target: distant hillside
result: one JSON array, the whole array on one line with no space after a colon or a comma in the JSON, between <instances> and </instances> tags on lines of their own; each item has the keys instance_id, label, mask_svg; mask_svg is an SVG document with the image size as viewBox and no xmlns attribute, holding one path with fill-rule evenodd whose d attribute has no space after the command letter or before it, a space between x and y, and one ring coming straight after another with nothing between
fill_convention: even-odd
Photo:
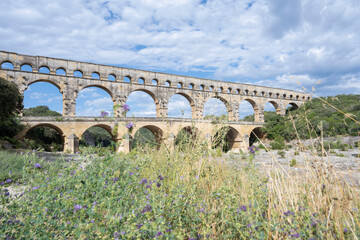
<instances>
[{"instance_id":1,"label":"distant hillside","mask_svg":"<svg viewBox=\"0 0 360 240\"><path fill-rule=\"evenodd\" d=\"M282 136L288 141L296 138L298 133L302 139L308 139L310 136L315 137L319 136L322 130L324 136L332 136L343 135L358 136L360 133L360 124L352 120L346 116L350 116L360 122L360 95L339 95L334 97L328 97L316 98L300 107L299 109L288 112L286 116L280 116L273 112L265 112L265 123L263 131L267 133L269 139L274 139L278 136ZM342 114L329 105L332 105L343 112ZM297 133L294 129L293 123L295 123Z\"/></svg>"},{"instance_id":2,"label":"distant hillside","mask_svg":"<svg viewBox=\"0 0 360 240\"><path fill-rule=\"evenodd\" d=\"M36 107L27 109L23 109L23 116L62 116L62 114L55 111L50 110L48 106L38 106Z\"/></svg>"}]
</instances>

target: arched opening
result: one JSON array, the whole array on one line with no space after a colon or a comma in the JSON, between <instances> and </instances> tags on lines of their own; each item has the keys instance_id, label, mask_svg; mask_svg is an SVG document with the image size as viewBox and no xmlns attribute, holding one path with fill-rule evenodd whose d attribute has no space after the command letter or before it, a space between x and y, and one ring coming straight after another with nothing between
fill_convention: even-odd
<instances>
[{"instance_id":1,"label":"arched opening","mask_svg":"<svg viewBox=\"0 0 360 240\"><path fill-rule=\"evenodd\" d=\"M188 126L183 128L182 128L177 135L175 141L175 145L178 146L181 151L186 150L188 150L195 147L196 146L196 142L199 131L196 127L192 126Z\"/></svg>"},{"instance_id":2,"label":"arched opening","mask_svg":"<svg viewBox=\"0 0 360 240\"><path fill-rule=\"evenodd\" d=\"M82 71L78 70L74 71L74 75L73 73L74 77L83 77L83 75Z\"/></svg>"},{"instance_id":3,"label":"arched opening","mask_svg":"<svg viewBox=\"0 0 360 240\"><path fill-rule=\"evenodd\" d=\"M139 78L138 80L138 84L144 84L145 82L144 78Z\"/></svg>"},{"instance_id":4,"label":"arched opening","mask_svg":"<svg viewBox=\"0 0 360 240\"><path fill-rule=\"evenodd\" d=\"M229 126L225 126L216 131L215 135L213 136L212 143L212 149L220 149L225 153L231 150L238 149L240 149L240 145L241 139L239 132L235 129Z\"/></svg>"},{"instance_id":5,"label":"arched opening","mask_svg":"<svg viewBox=\"0 0 360 240\"><path fill-rule=\"evenodd\" d=\"M7 61L5 63L4 61L1 65L1 68L4 69L8 69L13 70L14 68L14 66L11 62Z\"/></svg>"},{"instance_id":6,"label":"arched opening","mask_svg":"<svg viewBox=\"0 0 360 240\"><path fill-rule=\"evenodd\" d=\"M110 91L106 89L101 86L90 86L85 88L80 91L76 100L76 116L89 116L96 117L103 116L102 112L105 112L111 115L113 108L113 104L112 97Z\"/></svg>"},{"instance_id":7,"label":"arched opening","mask_svg":"<svg viewBox=\"0 0 360 240\"><path fill-rule=\"evenodd\" d=\"M113 74L109 74L108 79L110 81L116 81L116 76Z\"/></svg>"},{"instance_id":8,"label":"arched opening","mask_svg":"<svg viewBox=\"0 0 360 240\"><path fill-rule=\"evenodd\" d=\"M124 82L129 83L131 83L131 78L129 76L125 76L124 78Z\"/></svg>"},{"instance_id":9,"label":"arched opening","mask_svg":"<svg viewBox=\"0 0 360 240\"><path fill-rule=\"evenodd\" d=\"M190 83L189 85L189 89L194 89L194 84Z\"/></svg>"},{"instance_id":10,"label":"arched opening","mask_svg":"<svg viewBox=\"0 0 360 240\"><path fill-rule=\"evenodd\" d=\"M287 114L292 111L296 110L300 107L295 103L289 103L286 107L285 115L286 114Z\"/></svg>"},{"instance_id":11,"label":"arched opening","mask_svg":"<svg viewBox=\"0 0 360 240\"><path fill-rule=\"evenodd\" d=\"M24 142L27 146L28 148L33 149L43 149L46 151L52 152L63 151L64 144L64 140L63 133L59 128L53 125L49 124L43 124L30 128L32 129L28 130L24 138Z\"/></svg>"},{"instance_id":12,"label":"arched opening","mask_svg":"<svg viewBox=\"0 0 360 240\"><path fill-rule=\"evenodd\" d=\"M242 101L239 106L239 119L243 121L252 122L255 120L255 112L257 109L256 103L252 100L250 99L246 99Z\"/></svg>"},{"instance_id":13,"label":"arched opening","mask_svg":"<svg viewBox=\"0 0 360 240\"><path fill-rule=\"evenodd\" d=\"M158 80L157 79L153 79L152 81L152 85L157 86L158 84Z\"/></svg>"},{"instance_id":14,"label":"arched opening","mask_svg":"<svg viewBox=\"0 0 360 240\"><path fill-rule=\"evenodd\" d=\"M183 83L179 82L177 85L177 88L183 88Z\"/></svg>"},{"instance_id":15,"label":"arched opening","mask_svg":"<svg viewBox=\"0 0 360 240\"><path fill-rule=\"evenodd\" d=\"M240 94L241 92L240 88L239 90L238 88L236 91L236 94Z\"/></svg>"},{"instance_id":16,"label":"arched opening","mask_svg":"<svg viewBox=\"0 0 360 240\"><path fill-rule=\"evenodd\" d=\"M212 86L209 86L209 91L211 91L211 93L214 89L214 86L210 85Z\"/></svg>"},{"instance_id":17,"label":"arched opening","mask_svg":"<svg viewBox=\"0 0 360 240\"><path fill-rule=\"evenodd\" d=\"M116 145L115 144L112 133L111 132L112 130L110 126L104 125L97 125L89 128L83 133L80 139L80 149L84 147L113 147Z\"/></svg>"},{"instance_id":18,"label":"arched opening","mask_svg":"<svg viewBox=\"0 0 360 240\"><path fill-rule=\"evenodd\" d=\"M21 65L20 71L21 69L21 71L32 72L33 70L33 68L28 64L25 64Z\"/></svg>"},{"instance_id":19,"label":"arched opening","mask_svg":"<svg viewBox=\"0 0 360 240\"><path fill-rule=\"evenodd\" d=\"M167 80L164 85L166 87L171 87L171 82L168 80Z\"/></svg>"},{"instance_id":20,"label":"arched opening","mask_svg":"<svg viewBox=\"0 0 360 240\"><path fill-rule=\"evenodd\" d=\"M155 97L153 93L149 91L145 90L138 90L129 94L126 103L130 108L130 110L126 114L127 117L155 117L157 116L156 111L156 106L157 102Z\"/></svg>"},{"instance_id":21,"label":"arched opening","mask_svg":"<svg viewBox=\"0 0 360 240\"><path fill-rule=\"evenodd\" d=\"M205 88L205 86L204 85L200 85L199 88L200 90L204 90Z\"/></svg>"},{"instance_id":22,"label":"arched opening","mask_svg":"<svg viewBox=\"0 0 360 240\"><path fill-rule=\"evenodd\" d=\"M25 90L23 104L24 102L24 112L27 111L28 112L28 116L57 116L57 114L62 114L63 108L63 97L60 91L59 87L52 83L47 82L43 81L38 81L29 85L27 89ZM48 111L41 111L41 109L34 109L26 111L29 109L39 107L37 106L47 107ZM54 111L54 113L51 112Z\"/></svg>"},{"instance_id":23,"label":"arched opening","mask_svg":"<svg viewBox=\"0 0 360 240\"><path fill-rule=\"evenodd\" d=\"M91 74L91 78L94 79L100 79L100 74L96 72L94 72Z\"/></svg>"},{"instance_id":24,"label":"arched opening","mask_svg":"<svg viewBox=\"0 0 360 240\"><path fill-rule=\"evenodd\" d=\"M218 90L218 92L222 93L224 89L222 88L224 87L220 87Z\"/></svg>"},{"instance_id":25,"label":"arched opening","mask_svg":"<svg viewBox=\"0 0 360 240\"><path fill-rule=\"evenodd\" d=\"M265 132L264 134L261 130L261 127L256 127L258 128L253 129L250 135L249 140L249 146L251 146L255 143L259 142L259 138L261 140L265 138Z\"/></svg>"},{"instance_id":26,"label":"arched opening","mask_svg":"<svg viewBox=\"0 0 360 240\"><path fill-rule=\"evenodd\" d=\"M264 118L265 122L273 116L281 113L281 110L278 104L274 101L269 101L265 104L264 111Z\"/></svg>"},{"instance_id":27,"label":"arched opening","mask_svg":"<svg viewBox=\"0 0 360 240\"><path fill-rule=\"evenodd\" d=\"M132 144L132 148L137 149L135 148L146 150L149 148L159 148L162 140L163 135L163 131L159 128L155 126L151 125L147 125L149 126L140 127L142 128L138 129L134 136Z\"/></svg>"},{"instance_id":28,"label":"arched opening","mask_svg":"<svg viewBox=\"0 0 360 240\"><path fill-rule=\"evenodd\" d=\"M39 68L39 73L50 74L50 69L48 67L44 66L43 66Z\"/></svg>"},{"instance_id":29,"label":"arched opening","mask_svg":"<svg viewBox=\"0 0 360 240\"><path fill-rule=\"evenodd\" d=\"M66 74L66 73L65 69L62 68L58 68L56 71L56 75L61 75L65 76Z\"/></svg>"},{"instance_id":30,"label":"arched opening","mask_svg":"<svg viewBox=\"0 0 360 240\"><path fill-rule=\"evenodd\" d=\"M227 103L223 100L219 98L212 97L205 102L204 107L203 113L204 119L217 120L221 120L219 119L226 120L228 117L228 110L225 104Z\"/></svg>"},{"instance_id":31,"label":"arched opening","mask_svg":"<svg viewBox=\"0 0 360 240\"><path fill-rule=\"evenodd\" d=\"M179 94L175 94L169 99L168 106L168 117L183 118L191 118L192 116L192 106L194 106L194 104L191 98L185 94L181 93L177 93Z\"/></svg>"},{"instance_id":32,"label":"arched opening","mask_svg":"<svg viewBox=\"0 0 360 240\"><path fill-rule=\"evenodd\" d=\"M232 93L232 88L228 88L227 91L227 93Z\"/></svg>"}]
</instances>

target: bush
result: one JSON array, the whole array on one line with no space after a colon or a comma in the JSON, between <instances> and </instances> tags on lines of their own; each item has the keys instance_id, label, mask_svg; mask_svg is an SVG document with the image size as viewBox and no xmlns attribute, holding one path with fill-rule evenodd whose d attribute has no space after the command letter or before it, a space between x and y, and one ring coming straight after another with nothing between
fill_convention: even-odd
<instances>
[{"instance_id":1,"label":"bush","mask_svg":"<svg viewBox=\"0 0 360 240\"><path fill-rule=\"evenodd\" d=\"M296 159L292 159L290 163L290 167L292 167L296 166L297 162L296 163Z\"/></svg>"},{"instance_id":2,"label":"bush","mask_svg":"<svg viewBox=\"0 0 360 240\"><path fill-rule=\"evenodd\" d=\"M280 136L276 136L276 137L270 144L271 148L275 150L283 150L285 147L285 142L284 138Z\"/></svg>"},{"instance_id":3,"label":"bush","mask_svg":"<svg viewBox=\"0 0 360 240\"><path fill-rule=\"evenodd\" d=\"M285 158L286 153L285 152L281 150L282 151L278 151L278 155L282 158Z\"/></svg>"}]
</instances>

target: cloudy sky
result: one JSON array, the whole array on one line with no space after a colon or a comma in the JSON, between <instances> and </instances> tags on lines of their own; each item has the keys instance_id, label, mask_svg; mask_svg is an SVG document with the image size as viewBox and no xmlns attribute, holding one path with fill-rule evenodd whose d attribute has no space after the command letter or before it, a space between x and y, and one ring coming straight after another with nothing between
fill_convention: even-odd
<instances>
[{"instance_id":1,"label":"cloudy sky","mask_svg":"<svg viewBox=\"0 0 360 240\"><path fill-rule=\"evenodd\" d=\"M174 1L154 0L0 0L0 49L26 54L47 56L106 64L213 79L278 87L297 90L301 89L297 82L319 96L342 94L360 94L360 0L188 0L178 0ZM80 95L79 113L85 114L97 112L109 103L109 98L98 90L90 90ZM49 91L41 93L46 87L33 84L25 97L25 107L43 101L48 101L48 105L57 110L55 104L58 93ZM140 112L149 116L155 112L151 105L141 110L135 106L143 97L140 93L133 96L128 100L133 104L134 116ZM186 108L186 103L179 97L174 100L173 112L179 111L178 106Z\"/></svg>"}]
</instances>

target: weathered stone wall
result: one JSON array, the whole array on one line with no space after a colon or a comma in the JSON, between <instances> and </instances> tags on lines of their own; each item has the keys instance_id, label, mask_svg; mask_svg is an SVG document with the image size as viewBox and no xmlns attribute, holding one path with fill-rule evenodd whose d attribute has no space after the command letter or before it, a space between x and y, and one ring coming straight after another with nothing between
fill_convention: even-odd
<instances>
[{"instance_id":1,"label":"weathered stone wall","mask_svg":"<svg viewBox=\"0 0 360 240\"><path fill-rule=\"evenodd\" d=\"M77 137L81 138L82 134L90 127L99 125L110 132L115 124L114 120L75 117L76 100L79 92L87 87L98 87L109 93L115 105L121 106L125 104L128 97L132 92L141 91L148 93L153 99L156 105L157 118L122 118L121 107L115 112L115 120L120 123L117 133L113 135L115 141L124 141L123 136L127 134L131 135L125 127L125 123L130 121L135 122L134 133L143 126L154 132L163 142L171 145L178 132L185 127L193 126L197 128L200 136L212 140L214 129L218 126L203 118L203 114L205 102L211 98L219 99L224 103L228 111L231 133L230 141L233 149L247 150L250 133L256 128L261 127L264 121L264 107L267 102L272 103L278 114L285 114L286 108L289 103L296 108L312 98L309 94L283 89L205 79L155 72L132 69L38 56L32 56L0 51L0 64L7 63L13 66L13 69L0 68L0 76L16 84L22 94L34 82L46 82L56 85L63 97L63 117L61 121L51 118L23 118L23 122L28 125L18 137L22 138L30 128L41 125L50 126L58 130L63 136L66 150L74 151ZM193 118L189 120L167 118L169 99L175 94L179 94L185 97L190 103ZM248 101L254 109L255 123L244 123L239 121L239 106L242 101ZM32 70L28 72L21 68L25 65L29 65ZM38 72L41 67L47 68L49 72L45 73ZM62 76L57 70L62 70L66 73ZM130 144L122 144L122 150L127 151L124 147ZM109 80L110 77L116 80Z\"/></svg>"}]
</instances>

